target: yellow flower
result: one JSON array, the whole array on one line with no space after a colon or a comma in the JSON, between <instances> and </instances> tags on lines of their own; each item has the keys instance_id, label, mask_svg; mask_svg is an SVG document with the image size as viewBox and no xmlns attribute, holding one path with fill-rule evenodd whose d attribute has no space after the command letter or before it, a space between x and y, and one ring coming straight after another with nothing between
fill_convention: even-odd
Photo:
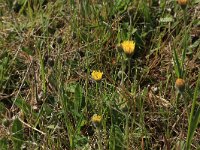
<instances>
[{"instance_id":1,"label":"yellow flower","mask_svg":"<svg viewBox=\"0 0 200 150\"><path fill-rule=\"evenodd\" d=\"M99 71L96 71L94 70L91 75L92 75L92 78L97 81L101 80L103 75L103 72Z\"/></svg>"},{"instance_id":2,"label":"yellow flower","mask_svg":"<svg viewBox=\"0 0 200 150\"><path fill-rule=\"evenodd\" d=\"M125 54L130 55L132 55L134 53L135 47L135 42L133 41L125 41L121 43L122 48L125 53Z\"/></svg>"},{"instance_id":3,"label":"yellow flower","mask_svg":"<svg viewBox=\"0 0 200 150\"><path fill-rule=\"evenodd\" d=\"M178 78L175 83L175 87L180 91L178 92L182 92L184 90L185 86L185 80L180 78Z\"/></svg>"},{"instance_id":4,"label":"yellow flower","mask_svg":"<svg viewBox=\"0 0 200 150\"><path fill-rule=\"evenodd\" d=\"M92 122L95 127L98 127L99 126L102 119L102 117L100 115L94 114L91 119Z\"/></svg>"},{"instance_id":5,"label":"yellow flower","mask_svg":"<svg viewBox=\"0 0 200 150\"><path fill-rule=\"evenodd\" d=\"M184 8L187 4L188 0L177 0L179 5Z\"/></svg>"}]
</instances>

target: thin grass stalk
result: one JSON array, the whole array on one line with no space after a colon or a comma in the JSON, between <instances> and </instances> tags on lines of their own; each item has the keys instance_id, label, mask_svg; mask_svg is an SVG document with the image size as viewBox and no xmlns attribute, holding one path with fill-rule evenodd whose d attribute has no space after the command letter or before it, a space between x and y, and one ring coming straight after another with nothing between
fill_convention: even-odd
<instances>
[{"instance_id":1,"label":"thin grass stalk","mask_svg":"<svg viewBox=\"0 0 200 150\"><path fill-rule=\"evenodd\" d=\"M88 57L89 59L88 52L87 50L86 53L86 65L87 73L85 83L85 104L86 102L85 110L87 114L88 100L88 88L89 84L88 86L89 79L89 75L90 73L89 68Z\"/></svg>"},{"instance_id":2,"label":"thin grass stalk","mask_svg":"<svg viewBox=\"0 0 200 150\"><path fill-rule=\"evenodd\" d=\"M46 85L45 72L44 64L41 52L42 51L38 50L39 59L40 65L40 69L42 80L42 86L43 94L46 95ZM41 41L40 46L41 48L43 43Z\"/></svg>"},{"instance_id":3,"label":"thin grass stalk","mask_svg":"<svg viewBox=\"0 0 200 150\"><path fill-rule=\"evenodd\" d=\"M184 75L184 63L186 55L187 49L187 19L186 12L186 8L183 10L184 14L184 46L182 54L182 59L181 66L182 68L181 77L185 76Z\"/></svg>"}]
</instances>

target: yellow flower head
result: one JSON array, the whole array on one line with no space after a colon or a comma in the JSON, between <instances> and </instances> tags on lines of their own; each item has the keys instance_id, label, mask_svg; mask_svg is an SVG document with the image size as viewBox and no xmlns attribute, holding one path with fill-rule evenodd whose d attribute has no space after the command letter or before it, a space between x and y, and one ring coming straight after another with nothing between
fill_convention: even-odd
<instances>
[{"instance_id":1,"label":"yellow flower head","mask_svg":"<svg viewBox=\"0 0 200 150\"><path fill-rule=\"evenodd\" d=\"M175 83L175 87L180 91L178 92L182 92L184 90L185 86L185 80L184 80L180 78L178 78Z\"/></svg>"},{"instance_id":2,"label":"yellow flower head","mask_svg":"<svg viewBox=\"0 0 200 150\"><path fill-rule=\"evenodd\" d=\"M92 122L95 123L100 123L102 119L102 117L100 115L94 114L91 119Z\"/></svg>"},{"instance_id":3,"label":"yellow flower head","mask_svg":"<svg viewBox=\"0 0 200 150\"><path fill-rule=\"evenodd\" d=\"M91 119L92 122L95 127L98 127L99 126L102 119L102 117L100 115L94 114Z\"/></svg>"},{"instance_id":4,"label":"yellow flower head","mask_svg":"<svg viewBox=\"0 0 200 150\"><path fill-rule=\"evenodd\" d=\"M184 8L187 4L188 0L177 0L179 5Z\"/></svg>"},{"instance_id":5,"label":"yellow flower head","mask_svg":"<svg viewBox=\"0 0 200 150\"><path fill-rule=\"evenodd\" d=\"M125 54L130 55L132 55L134 53L135 47L135 42L133 41L125 41L121 43L122 48L125 53Z\"/></svg>"},{"instance_id":6,"label":"yellow flower head","mask_svg":"<svg viewBox=\"0 0 200 150\"><path fill-rule=\"evenodd\" d=\"M91 75L92 75L92 78L97 81L101 80L103 75L103 72L99 71L96 71L94 70Z\"/></svg>"}]
</instances>

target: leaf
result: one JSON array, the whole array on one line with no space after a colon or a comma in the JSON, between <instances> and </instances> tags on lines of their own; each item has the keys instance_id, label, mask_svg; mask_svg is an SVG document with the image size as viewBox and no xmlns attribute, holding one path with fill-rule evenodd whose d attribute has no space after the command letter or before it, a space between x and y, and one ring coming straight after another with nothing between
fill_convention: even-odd
<instances>
[{"instance_id":1,"label":"leaf","mask_svg":"<svg viewBox=\"0 0 200 150\"><path fill-rule=\"evenodd\" d=\"M75 89L75 101L74 105L76 105L74 107L77 112L78 112L81 107L82 101L82 89L80 85L78 83Z\"/></svg>"},{"instance_id":2,"label":"leaf","mask_svg":"<svg viewBox=\"0 0 200 150\"><path fill-rule=\"evenodd\" d=\"M116 125L112 126L111 129L109 143L109 147L111 147L111 149L122 149L124 140L123 139L123 133L120 128Z\"/></svg>"},{"instance_id":3,"label":"leaf","mask_svg":"<svg viewBox=\"0 0 200 150\"><path fill-rule=\"evenodd\" d=\"M73 84L67 84L65 85L65 89L67 92L74 93L76 88L76 84L72 83Z\"/></svg>"},{"instance_id":4,"label":"leaf","mask_svg":"<svg viewBox=\"0 0 200 150\"><path fill-rule=\"evenodd\" d=\"M173 56L175 63L175 71L177 76L180 77L182 76L182 73L180 64L179 59L177 53L175 49L173 49L174 51L174 56Z\"/></svg>"},{"instance_id":5,"label":"leaf","mask_svg":"<svg viewBox=\"0 0 200 150\"><path fill-rule=\"evenodd\" d=\"M0 103L0 114L2 114L6 113L6 109L3 103Z\"/></svg>"},{"instance_id":6,"label":"leaf","mask_svg":"<svg viewBox=\"0 0 200 150\"><path fill-rule=\"evenodd\" d=\"M29 1L28 2L28 13L30 18L33 19L33 8L32 10L31 5Z\"/></svg>"},{"instance_id":7,"label":"leaf","mask_svg":"<svg viewBox=\"0 0 200 150\"><path fill-rule=\"evenodd\" d=\"M31 115L36 118L37 116L38 115L34 112L32 110L31 106L23 99L18 98L17 100L16 98L15 105L23 111L25 115Z\"/></svg>"},{"instance_id":8,"label":"leaf","mask_svg":"<svg viewBox=\"0 0 200 150\"><path fill-rule=\"evenodd\" d=\"M122 12L126 11L127 8L130 1L128 0L118 0L113 3L114 4L113 9L111 15L119 13L124 13Z\"/></svg>"},{"instance_id":9,"label":"leaf","mask_svg":"<svg viewBox=\"0 0 200 150\"><path fill-rule=\"evenodd\" d=\"M196 5L197 4L200 3L200 0L195 0Z\"/></svg>"},{"instance_id":10,"label":"leaf","mask_svg":"<svg viewBox=\"0 0 200 150\"><path fill-rule=\"evenodd\" d=\"M23 129L22 124L18 118L16 118L13 123L12 128L12 139L13 145L15 150L17 150L21 149L21 147L23 143Z\"/></svg>"},{"instance_id":11,"label":"leaf","mask_svg":"<svg viewBox=\"0 0 200 150\"><path fill-rule=\"evenodd\" d=\"M159 22L160 21L162 23L174 22L173 21L175 20L171 17L173 16L169 16L169 17L160 18Z\"/></svg>"},{"instance_id":12,"label":"leaf","mask_svg":"<svg viewBox=\"0 0 200 150\"><path fill-rule=\"evenodd\" d=\"M34 54L34 52L31 48L27 47L22 47L22 51L26 52L27 54L33 56Z\"/></svg>"},{"instance_id":13,"label":"leaf","mask_svg":"<svg viewBox=\"0 0 200 150\"><path fill-rule=\"evenodd\" d=\"M198 47L200 44L200 39L196 41L191 45L189 47L190 49L197 48L198 48Z\"/></svg>"},{"instance_id":14,"label":"leaf","mask_svg":"<svg viewBox=\"0 0 200 150\"><path fill-rule=\"evenodd\" d=\"M52 125L54 124L47 126L47 128L51 129L55 129L56 127L56 125Z\"/></svg>"},{"instance_id":15,"label":"leaf","mask_svg":"<svg viewBox=\"0 0 200 150\"><path fill-rule=\"evenodd\" d=\"M7 144L8 146L8 142L6 138L2 138L1 140L0 138L0 149L3 150L7 150L8 148Z\"/></svg>"}]
</instances>

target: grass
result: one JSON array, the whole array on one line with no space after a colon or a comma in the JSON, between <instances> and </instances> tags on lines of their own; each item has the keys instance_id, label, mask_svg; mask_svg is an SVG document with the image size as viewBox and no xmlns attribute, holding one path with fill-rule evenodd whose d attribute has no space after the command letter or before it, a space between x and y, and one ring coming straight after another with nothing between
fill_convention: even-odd
<instances>
[{"instance_id":1,"label":"grass","mask_svg":"<svg viewBox=\"0 0 200 150\"><path fill-rule=\"evenodd\" d=\"M0 149L59 149L74 150L103 149L108 150L133 149L156 149L179 150L200 149L200 131L199 127L200 113L200 105L199 101L200 91L199 85L200 79L199 24L199 0L189 1L186 8L182 9L175 0L166 1L128 0L103 1L91 0L58 0L54 1L46 0L41 1L37 0L0 0L0 88ZM132 56L127 57L121 47L121 42L132 39L136 44L135 51ZM182 78L186 82L184 91L179 91L175 87L176 78ZM90 73L95 70L103 72L103 78L99 81L95 81ZM96 125L91 119L94 114L101 116L101 120Z\"/></svg>"}]
</instances>

